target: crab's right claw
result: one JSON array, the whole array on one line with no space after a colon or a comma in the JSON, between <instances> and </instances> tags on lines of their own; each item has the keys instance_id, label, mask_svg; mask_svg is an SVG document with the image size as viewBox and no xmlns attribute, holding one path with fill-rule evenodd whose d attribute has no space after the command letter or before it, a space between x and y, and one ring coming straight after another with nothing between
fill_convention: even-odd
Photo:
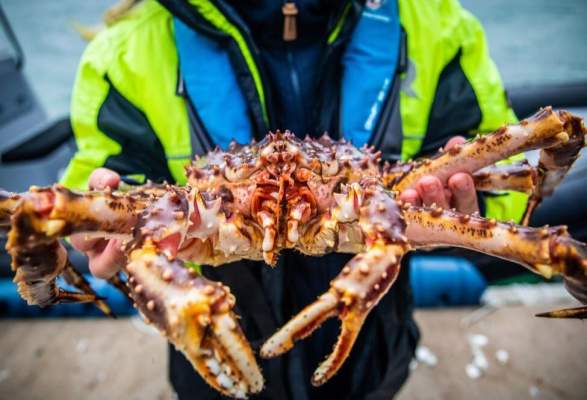
<instances>
[{"instance_id":1,"label":"crab's right claw","mask_svg":"<svg viewBox=\"0 0 587 400\"><path fill-rule=\"evenodd\" d=\"M402 246L394 245L376 245L367 252L356 256L345 267L342 272L331 284L330 290L318 298L318 300L306 307L264 343L261 350L261 356L265 358L274 357L286 352L292 348L295 341L307 337L326 320L337 315L341 321L341 332L332 352L313 374L312 384L318 386L330 379L340 368L349 354L367 315L391 286L399 273L401 257L405 250Z\"/></svg>"},{"instance_id":2,"label":"crab's right claw","mask_svg":"<svg viewBox=\"0 0 587 400\"><path fill-rule=\"evenodd\" d=\"M312 384L318 386L326 382L330 377L336 373L349 354L361 328L369 310L357 305L353 305L353 300L347 296L343 296L331 289L323 295L316 301L305 308L270 338L266 341L261 350L261 356L265 358L275 357L291 349L296 341L308 336L326 320L337 315L341 320L341 331L332 352L313 374Z\"/></svg>"},{"instance_id":3,"label":"crab's right claw","mask_svg":"<svg viewBox=\"0 0 587 400\"><path fill-rule=\"evenodd\" d=\"M132 252L127 268L132 296L137 306L149 321L155 324L176 348L182 352L207 383L224 395L236 398L246 398L249 394L261 392L264 382L252 349L237 322L237 317L232 311L235 301L228 287L216 282L210 281L186 267L178 260L170 260L148 244L142 248Z\"/></svg>"}]
</instances>

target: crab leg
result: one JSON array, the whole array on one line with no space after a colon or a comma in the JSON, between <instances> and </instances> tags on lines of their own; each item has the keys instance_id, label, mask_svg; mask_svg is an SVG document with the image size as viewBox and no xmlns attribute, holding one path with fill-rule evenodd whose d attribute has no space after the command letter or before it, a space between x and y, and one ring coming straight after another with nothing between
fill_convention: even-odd
<instances>
[{"instance_id":1,"label":"crab leg","mask_svg":"<svg viewBox=\"0 0 587 400\"><path fill-rule=\"evenodd\" d=\"M307 337L326 320L333 317L338 317L341 321L341 332L332 352L313 374L312 381L313 385L318 386L324 383L334 375L342 365L349 354L366 317L371 310L387 292L396 279L400 269L401 258L406 250L406 246L376 242L366 252L355 256L343 269L340 275L332 281L330 289L316 301L305 308L265 342L261 350L261 356L265 358L275 357L291 349L296 341Z\"/></svg>"},{"instance_id":2,"label":"crab leg","mask_svg":"<svg viewBox=\"0 0 587 400\"><path fill-rule=\"evenodd\" d=\"M341 241L335 239L341 227L349 223L358 223L365 240L365 251L355 256L343 269L340 275L331 282L330 289L315 302L305 308L276 333L266 341L261 350L261 356L266 358L280 355L293 347L295 341L307 337L327 319L337 315L342 322L341 331L333 351L314 373L312 383L317 386L324 383L337 372L349 354L367 315L394 283L399 271L402 256L409 248L403 233L405 227L400 210L392 195L376 185L367 183L362 187L356 183L342 188L343 192L334 194L334 199L337 205L332 210L328 219L324 220L318 232L311 231L311 235L322 236L321 240L327 247L341 246Z\"/></svg>"},{"instance_id":3,"label":"crab leg","mask_svg":"<svg viewBox=\"0 0 587 400\"><path fill-rule=\"evenodd\" d=\"M134 226L140 213L165 192L160 190L156 192L147 188L145 192L137 191L126 193L122 192L114 193L110 191L79 193L68 189L60 185L45 188L31 187L29 192L21 194L12 194L5 192L0 192L0 227L8 224L11 215L15 213L20 203L27 202L32 204L29 210L36 229L52 237L67 236L73 233L85 233L90 237L117 237L124 240L129 240Z\"/></svg>"},{"instance_id":4,"label":"crab leg","mask_svg":"<svg viewBox=\"0 0 587 400\"><path fill-rule=\"evenodd\" d=\"M576 118L571 118L568 122L569 127L566 129L574 134L569 135L569 140L552 147L543 149L540 152L538 167L538 176L537 183L526 208L521 224L527 226L534 210L539 205L543 198L552 194L557 186L564 178L579 155L579 153L585 144L585 134L587 133L581 119Z\"/></svg>"},{"instance_id":5,"label":"crab leg","mask_svg":"<svg viewBox=\"0 0 587 400\"><path fill-rule=\"evenodd\" d=\"M107 237L118 237L124 240L130 239L130 234L137 221L138 216L148 203L140 201L130 196L114 194L108 191L104 192L92 192L81 194L71 191L56 184L51 191L53 198L48 200L52 202L50 213L48 215L47 234L52 235L58 234L62 236L74 233L86 232L88 236Z\"/></svg>"},{"instance_id":6,"label":"crab leg","mask_svg":"<svg viewBox=\"0 0 587 400\"><path fill-rule=\"evenodd\" d=\"M14 193L10 193L0 189L0 230L10 230L10 220L18 205L21 200L21 196Z\"/></svg>"},{"instance_id":7,"label":"crab leg","mask_svg":"<svg viewBox=\"0 0 587 400\"><path fill-rule=\"evenodd\" d=\"M581 307L569 308L541 313L535 315L536 317L549 318L570 318L587 319L587 306L579 306Z\"/></svg>"},{"instance_id":8,"label":"crab leg","mask_svg":"<svg viewBox=\"0 0 587 400\"><path fill-rule=\"evenodd\" d=\"M110 317L115 318L115 314L111 310L106 301L99 297L90 285L88 281L84 277L71 263L68 259L61 275L65 280L66 282L80 290L85 294L93 297L93 302L96 307L106 315Z\"/></svg>"},{"instance_id":9,"label":"crab leg","mask_svg":"<svg viewBox=\"0 0 587 400\"><path fill-rule=\"evenodd\" d=\"M478 251L519 263L534 272L548 278L556 274L562 274L568 277L580 277L584 279L587 275L587 245L570 237L564 227L554 227L532 228L467 215L440 208L428 208L409 206L404 209L403 214L407 224L406 235L411 245L416 248L425 248L451 246L462 247Z\"/></svg>"},{"instance_id":10,"label":"crab leg","mask_svg":"<svg viewBox=\"0 0 587 400\"><path fill-rule=\"evenodd\" d=\"M497 191L510 190L530 194L534 192L537 182L537 177L538 173L536 168L532 166L526 161L519 163L504 165L497 165L486 167L474 173L473 176L475 187L478 191Z\"/></svg>"},{"instance_id":11,"label":"crab leg","mask_svg":"<svg viewBox=\"0 0 587 400\"><path fill-rule=\"evenodd\" d=\"M460 172L474 173L484 167L488 166L512 156L527 151L542 148L552 148L557 163L563 161L572 163L574 158L561 154L568 150L565 143L572 143L575 149L577 143L583 144L586 131L580 118L576 117L565 111L555 111L547 107L519 124L503 127L492 133L478 138L470 142L452 148L436 158L420 162L408 172L394 185L393 190L401 191L413 187L419 179L426 175L431 175L435 176L445 183L452 174ZM556 152L560 149L562 153Z\"/></svg>"},{"instance_id":12,"label":"crab leg","mask_svg":"<svg viewBox=\"0 0 587 400\"><path fill-rule=\"evenodd\" d=\"M95 298L94 305L107 316L112 318L116 318L116 316L109 307L107 302L98 296L87 280L73 265L68 258L65 267L61 275L65 280L66 282L75 287L84 293L92 296ZM122 274L118 273L107 279L108 282L125 295L125 297L130 298L130 291L125 282L123 282L120 276Z\"/></svg>"},{"instance_id":13,"label":"crab leg","mask_svg":"<svg viewBox=\"0 0 587 400\"><path fill-rule=\"evenodd\" d=\"M42 225L37 218L37 204L28 200L22 200L14 211L11 219L13 227L9 233L6 248L12 258L12 268L15 273L14 280L17 284L20 295L29 304L36 304L42 307L65 302L93 302L99 308L106 312L110 309L91 291L84 293L69 292L59 288L54 281L62 273L68 273L68 263L66 250L59 242L57 238L49 237L43 231L38 229Z\"/></svg>"},{"instance_id":14,"label":"crab leg","mask_svg":"<svg viewBox=\"0 0 587 400\"><path fill-rule=\"evenodd\" d=\"M121 292L128 298L131 298L130 293L130 291L128 285L121 278L121 273L117 273L107 280L110 284L116 288Z\"/></svg>"},{"instance_id":15,"label":"crab leg","mask_svg":"<svg viewBox=\"0 0 587 400\"><path fill-rule=\"evenodd\" d=\"M99 298L84 278L76 271L67 258L66 251L59 242L59 237L81 232L100 237L117 235L125 239L130 239L130 232L136 222L139 211L148 204L147 200L136 195L115 195L111 193L92 192L85 194L78 194L58 185L48 188L32 188L29 192L19 195L3 194L0 200L1 215L10 216L12 228L8 236L7 249L13 260L12 265L21 295L30 304L37 304L43 306L65 302L92 302L107 315L112 315L111 310L103 300ZM65 280L84 293L69 292L57 287L55 279L62 274Z\"/></svg>"}]
</instances>

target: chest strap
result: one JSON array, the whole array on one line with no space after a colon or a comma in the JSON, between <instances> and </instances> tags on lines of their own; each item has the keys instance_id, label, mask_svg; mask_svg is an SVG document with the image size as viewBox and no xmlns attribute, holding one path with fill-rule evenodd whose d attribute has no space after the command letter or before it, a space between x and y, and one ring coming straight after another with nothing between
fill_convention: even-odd
<instances>
[{"instance_id":1,"label":"chest strap","mask_svg":"<svg viewBox=\"0 0 587 400\"><path fill-rule=\"evenodd\" d=\"M340 127L345 138L352 140L354 144L360 146L369 142L372 134L380 118L380 115L391 88L393 87L398 63L400 46L400 25L397 0L389 0L384 2L367 2L375 4L365 6L342 59L343 68L341 90ZM401 136L401 131L396 134Z\"/></svg>"},{"instance_id":2,"label":"chest strap","mask_svg":"<svg viewBox=\"0 0 587 400\"><path fill-rule=\"evenodd\" d=\"M247 104L237 81L236 74L231 64L228 53L224 47L216 41L196 32L178 19L174 17L174 28L176 44L179 57L179 66L182 74L184 89L197 112L210 137L215 144L226 150L232 139L240 143L246 143L251 140L253 131L247 108Z\"/></svg>"}]
</instances>

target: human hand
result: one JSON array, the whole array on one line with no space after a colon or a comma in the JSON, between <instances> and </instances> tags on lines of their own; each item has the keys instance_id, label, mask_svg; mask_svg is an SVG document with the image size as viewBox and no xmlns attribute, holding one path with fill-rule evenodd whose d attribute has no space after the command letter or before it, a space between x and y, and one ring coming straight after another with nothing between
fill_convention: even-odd
<instances>
[{"instance_id":1,"label":"human hand","mask_svg":"<svg viewBox=\"0 0 587 400\"><path fill-rule=\"evenodd\" d=\"M88 256L89 262L89 268L92 274L98 278L107 279L111 277L119 270L122 265L126 264L126 258L121 248L122 242L117 239L87 238L84 233L71 235L70 239L72 246L79 251L84 253ZM120 183L120 176L114 171L104 168L99 168L93 171L89 179L89 188L92 190L103 190L109 188L116 189Z\"/></svg>"},{"instance_id":2,"label":"human hand","mask_svg":"<svg viewBox=\"0 0 587 400\"><path fill-rule=\"evenodd\" d=\"M418 206L423 205L428 206L434 204L444 208L454 208L460 212L469 214L474 212L479 211L478 201L473 179L471 175L466 173L456 173L449 178L445 188L441 181L434 176L428 175L421 178L416 184L415 188L404 190L400 195L401 200ZM455 136L448 141L444 149L447 150L466 141L462 136Z\"/></svg>"}]
</instances>

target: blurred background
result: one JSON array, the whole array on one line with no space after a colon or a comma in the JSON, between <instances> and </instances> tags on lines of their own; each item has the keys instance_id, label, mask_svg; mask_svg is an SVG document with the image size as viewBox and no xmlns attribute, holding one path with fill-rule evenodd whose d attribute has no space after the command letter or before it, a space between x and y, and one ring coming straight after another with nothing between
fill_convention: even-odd
<instances>
[{"instance_id":1,"label":"blurred background","mask_svg":"<svg viewBox=\"0 0 587 400\"><path fill-rule=\"evenodd\" d=\"M463 369L471 351L471 326L486 318L494 322L484 326L518 359L517 369L488 373L493 379L478 386L478 394L484 398L517 398L520 393L532 398L573 398L587 387L571 377L552 379L557 373L555 366L546 371L536 367L541 362L527 357L532 347L550 345L542 335L515 344L504 340L504 335L518 335L521 341L532 329L562 329L557 333L576 339L576 332L586 333L585 326L553 324L547 326L530 319L530 308L571 301L559 281L547 283L514 264L475 257L454 257L448 254L413 257L411 269L415 300L419 307L442 307L441 311L419 311L419 318L433 355L422 353L416 365L421 365L404 393L404 398L468 398L467 386L473 378ZM102 13L113 4L112 0L50 2L41 0L1 0L2 17L0 35L0 187L12 191L25 191L31 184L46 185L58 180L75 148L68 119L68 109L77 66L85 44L74 26L100 26ZM461 0L462 4L481 20L485 28L492 56L499 68L516 114L521 119L545 105L564 107L587 118L587 0ZM587 203L580 199L587 198L587 156L577 164L554 196L542 203L531 225L567 224L575 237L587 242ZM0 317L6 318L99 316L90 304L46 308L29 307L18 297L9 272L9 258L0 249ZM164 348L158 337L137 322L123 328L117 327L117 334L126 335L154 352L146 368L161 385L146 384L138 376L129 390L128 379L118 385L142 398L166 398L171 396L164 382ZM77 356L82 357L92 340L117 340L113 330L97 335L97 326L71 320L61 323L44 322L47 334L61 334L67 327L71 328ZM24 356L0 361L0 396L21 394L15 385L14 365L36 362L45 356L31 353L29 359ZM65 393L69 396L105 393L106 372L88 377L81 371L68 371L88 381L79 391L49 392L49 398ZM0 350L11 348L32 326L21 321L0 327ZM127 300L102 282L92 280L99 293L108 297L118 315L133 315L134 311ZM426 334L426 328L435 329L442 325L448 337L461 343L444 342ZM490 316L505 304L520 306L515 317ZM455 357L453 350L462 348L461 358L433 372L438 359ZM416 390L424 384L442 388L441 396ZM579 348L567 349L569 358L587 355L585 346ZM85 258L77 253L72 260L81 270L87 272ZM512 385L509 390L495 392L499 379ZM439 374L458 377L448 387ZM447 305L469 307L444 314ZM481 307L470 325L471 307ZM587 372L586 367L574 365L579 377ZM104 357L117 354L115 350L104 350ZM525 323L511 323L518 315ZM533 375L524 367L538 368ZM39 378L40 385L52 383ZM500 396L486 396L488 390ZM72 344L62 340L64 348ZM76 385L68 379L63 384ZM561 358L561 366L569 365Z\"/></svg>"},{"instance_id":2,"label":"blurred background","mask_svg":"<svg viewBox=\"0 0 587 400\"><path fill-rule=\"evenodd\" d=\"M461 4L481 20L485 28L492 56L498 66L507 87L524 88L554 84L587 83L587 59L586 48L587 26L584 21L587 14L587 2L580 0L495 0L491 1L475 0L461 0ZM25 75L35 90L49 117L58 118L68 113L70 93L79 59L86 45L74 29L75 24L99 26L104 10L113 4L114 0L98 0L86 1L64 0L57 3L40 0L2 0L2 6L24 51L27 61L24 68ZM5 37L0 36L0 54L9 51Z\"/></svg>"}]
</instances>

